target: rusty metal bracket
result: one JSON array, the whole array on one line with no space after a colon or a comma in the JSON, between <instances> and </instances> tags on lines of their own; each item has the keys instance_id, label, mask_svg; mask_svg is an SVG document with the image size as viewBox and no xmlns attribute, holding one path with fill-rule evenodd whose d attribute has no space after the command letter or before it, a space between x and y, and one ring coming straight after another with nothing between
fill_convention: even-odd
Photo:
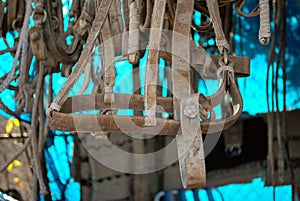
<instances>
[{"instance_id":1,"label":"rusty metal bracket","mask_svg":"<svg viewBox=\"0 0 300 201\"><path fill-rule=\"evenodd\" d=\"M179 162L181 177L184 188L200 188L205 186L206 180L205 161L204 156L204 152L202 138L202 133L200 123L199 98L199 94L194 94L186 98L181 100L180 110L181 120L181 134L176 136L177 144L178 148Z\"/></svg>"}]
</instances>

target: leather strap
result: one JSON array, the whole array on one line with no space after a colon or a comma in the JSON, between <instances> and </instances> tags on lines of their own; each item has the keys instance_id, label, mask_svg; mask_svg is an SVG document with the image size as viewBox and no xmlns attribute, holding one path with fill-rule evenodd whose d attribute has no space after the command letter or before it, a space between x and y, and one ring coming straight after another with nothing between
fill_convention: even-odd
<instances>
[{"instance_id":1,"label":"leather strap","mask_svg":"<svg viewBox=\"0 0 300 201\"><path fill-rule=\"evenodd\" d=\"M260 43L264 45L268 45L271 37L270 24L270 13L269 0L261 0L259 1L260 15L260 24L259 35L259 39Z\"/></svg>"},{"instance_id":2,"label":"leather strap","mask_svg":"<svg viewBox=\"0 0 300 201\"><path fill-rule=\"evenodd\" d=\"M58 105L60 108L62 104L63 104L67 97L71 89L78 79L86 66L85 66L88 60L89 56L89 55L100 32L107 17L112 1L108 0L102 0L99 9L93 22L93 27L92 25L91 31L88 37L86 45L80 57L76 67L69 77L68 79L57 95L53 102L47 110L47 114L48 118L52 118L50 113L54 110L53 105Z\"/></svg>"},{"instance_id":3,"label":"leather strap","mask_svg":"<svg viewBox=\"0 0 300 201\"><path fill-rule=\"evenodd\" d=\"M180 120L180 126L181 124L180 132L176 136L179 160L179 164L182 183L185 188L201 188L205 186L205 177L206 179L205 169L204 152L202 140L202 133L200 124L199 103L199 95L197 94L191 95L190 70L190 28L192 19L194 4L194 0L178 0L173 31L172 44L172 66L173 74L172 78L173 82L173 90L174 120Z\"/></svg>"},{"instance_id":4,"label":"leather strap","mask_svg":"<svg viewBox=\"0 0 300 201\"><path fill-rule=\"evenodd\" d=\"M17 69L17 62L21 53L23 41L28 40L28 38L25 38L27 34L26 34L28 31L28 26L30 19L30 15L32 10L30 6L32 1L30 0L27 2L25 18L21 31L20 36L20 40L18 44L17 45L17 49L16 53L14 57L13 65L10 71L5 79L0 85L0 93L7 88L12 80L14 79L15 73Z\"/></svg>"},{"instance_id":5,"label":"leather strap","mask_svg":"<svg viewBox=\"0 0 300 201\"><path fill-rule=\"evenodd\" d=\"M50 54L59 62L66 64L73 64L78 61L77 60L81 50L80 42L78 45L78 42L75 49L77 50L72 53L74 54L67 54L70 53L68 50L66 52L66 45L62 45L66 42L62 43L61 44L62 39L61 38L61 34L65 36L66 36L62 29L60 24L57 30L54 30L50 27L55 26L51 23L53 23L53 18L51 11L51 7L47 1L45 9L41 4L40 6L35 8L33 15L35 18L35 14L42 11L44 16L43 24L44 38L46 38L45 43ZM59 32L60 34L57 33Z\"/></svg>"},{"instance_id":6,"label":"leather strap","mask_svg":"<svg viewBox=\"0 0 300 201\"><path fill-rule=\"evenodd\" d=\"M80 16L78 20L75 23L73 29L75 32L83 36L84 35L85 35L92 25L92 23L95 13L95 6L94 1L90 0L85 2Z\"/></svg>"},{"instance_id":7,"label":"leather strap","mask_svg":"<svg viewBox=\"0 0 300 201\"><path fill-rule=\"evenodd\" d=\"M156 0L154 5L153 14L153 19L151 25L150 35L149 40L149 46L146 70L145 81L145 109L146 111L145 126L156 126L156 118L155 114L156 110L157 92L158 74L159 68L159 57L160 43L162 35L162 31L164 19L164 15L166 6L166 0Z\"/></svg>"},{"instance_id":8,"label":"leather strap","mask_svg":"<svg viewBox=\"0 0 300 201\"><path fill-rule=\"evenodd\" d=\"M18 1L17 10L17 14L16 19L14 19L12 24L12 28L16 30L17 29L21 29L24 18L25 12L25 2L24 0L20 0Z\"/></svg>"},{"instance_id":9,"label":"leather strap","mask_svg":"<svg viewBox=\"0 0 300 201\"><path fill-rule=\"evenodd\" d=\"M243 7L246 2L246 0L238 0L236 3L236 12L240 15L246 17L251 17L258 16L260 14L259 9L259 4L251 11L248 13L244 13L242 10Z\"/></svg>"},{"instance_id":10,"label":"leather strap","mask_svg":"<svg viewBox=\"0 0 300 201\"><path fill-rule=\"evenodd\" d=\"M206 32L212 29L213 27L212 21L211 19L208 23L204 20L210 17L209 14L208 10L203 6L198 3L200 2L195 2L195 11L196 9L199 13L200 11L201 17L201 22L200 26L197 26L193 21L192 23L192 27L193 29L198 31L199 32ZM205 24L201 23L204 22Z\"/></svg>"},{"instance_id":11,"label":"leather strap","mask_svg":"<svg viewBox=\"0 0 300 201\"><path fill-rule=\"evenodd\" d=\"M103 52L102 55L103 55L104 75L104 92L105 94L104 99L104 103L113 103L115 100L114 95L113 88L115 81L116 72L114 64L115 53L114 49L114 45L111 33L111 28L109 19L108 17L104 23L101 33L101 37L102 41L101 48Z\"/></svg>"},{"instance_id":12,"label":"leather strap","mask_svg":"<svg viewBox=\"0 0 300 201\"><path fill-rule=\"evenodd\" d=\"M114 0L113 4L110 9L109 14L109 19L111 32L112 40L114 44L114 51L115 56L123 55L122 54L122 39L121 34L123 33L124 29L124 27L122 19L121 7L120 0ZM123 0L122 2L124 2Z\"/></svg>"},{"instance_id":13,"label":"leather strap","mask_svg":"<svg viewBox=\"0 0 300 201\"><path fill-rule=\"evenodd\" d=\"M13 30L12 26L13 22L17 17L17 10L18 0L10 0L8 1L7 2L7 25L8 29L6 30L11 31Z\"/></svg>"},{"instance_id":14,"label":"leather strap","mask_svg":"<svg viewBox=\"0 0 300 201\"><path fill-rule=\"evenodd\" d=\"M224 55L224 51L230 52L230 46L227 40L226 39L222 26L222 23L220 15L218 0L206 0L208 9L210 14L210 17L212 21L216 37L215 41L220 53Z\"/></svg>"},{"instance_id":15,"label":"leather strap","mask_svg":"<svg viewBox=\"0 0 300 201\"><path fill-rule=\"evenodd\" d=\"M0 1L0 11L1 9L0 16L0 36L3 36L3 31L4 23L3 25L5 15L4 8L4 2Z\"/></svg>"},{"instance_id":16,"label":"leather strap","mask_svg":"<svg viewBox=\"0 0 300 201\"><path fill-rule=\"evenodd\" d=\"M146 6L144 6L144 7L146 14L145 18L144 23L143 22L140 26L140 30L143 31L149 28L150 28L151 24L151 19L153 18L155 19L153 11L155 12L155 9L153 9L153 5L152 0L146 0L147 2L146 1ZM165 14L165 11L162 12Z\"/></svg>"},{"instance_id":17,"label":"leather strap","mask_svg":"<svg viewBox=\"0 0 300 201\"><path fill-rule=\"evenodd\" d=\"M176 135L177 144L179 159L179 164L181 176L182 181L184 188L200 188L205 186L206 180L206 173L205 166L204 151L202 139L202 133L199 118L200 120L199 103L199 94L194 94L190 96L181 100L180 111L181 135Z\"/></svg>"},{"instance_id":18,"label":"leather strap","mask_svg":"<svg viewBox=\"0 0 300 201\"><path fill-rule=\"evenodd\" d=\"M128 51L128 59L131 64L138 64L140 59L140 52L139 54L140 46L140 32L139 28L140 24L140 16L138 0L133 0L129 5L129 24Z\"/></svg>"},{"instance_id":19,"label":"leather strap","mask_svg":"<svg viewBox=\"0 0 300 201\"><path fill-rule=\"evenodd\" d=\"M129 29L129 1L132 1L130 0L125 0L123 1L122 2L122 7L124 19L124 23L125 23L126 30L123 31L128 31Z\"/></svg>"}]
</instances>

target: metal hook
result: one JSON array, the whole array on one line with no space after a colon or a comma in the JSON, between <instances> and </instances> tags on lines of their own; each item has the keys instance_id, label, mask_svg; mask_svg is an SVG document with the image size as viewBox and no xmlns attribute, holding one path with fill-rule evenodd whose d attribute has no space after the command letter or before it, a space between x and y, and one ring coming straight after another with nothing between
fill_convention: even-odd
<instances>
[{"instance_id":1,"label":"metal hook","mask_svg":"<svg viewBox=\"0 0 300 201\"><path fill-rule=\"evenodd\" d=\"M224 48L223 57L224 57L223 60L225 65L228 65L229 63L229 52L228 54L229 51L228 50Z\"/></svg>"}]
</instances>

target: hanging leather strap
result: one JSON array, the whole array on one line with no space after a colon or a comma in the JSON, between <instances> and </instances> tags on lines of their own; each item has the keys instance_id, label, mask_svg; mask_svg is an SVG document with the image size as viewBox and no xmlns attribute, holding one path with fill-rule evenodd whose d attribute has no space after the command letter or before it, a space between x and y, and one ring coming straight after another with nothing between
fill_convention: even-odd
<instances>
[{"instance_id":1,"label":"hanging leather strap","mask_svg":"<svg viewBox=\"0 0 300 201\"><path fill-rule=\"evenodd\" d=\"M269 0L261 0L259 1L260 15L260 25L259 36L259 40L261 44L265 45L269 44L270 38L271 38L270 25L270 11Z\"/></svg>"},{"instance_id":2,"label":"hanging leather strap","mask_svg":"<svg viewBox=\"0 0 300 201\"><path fill-rule=\"evenodd\" d=\"M109 20L112 31L112 36L116 36L122 33L123 33L123 28L124 28L122 20L122 16L121 9L120 0L113 0L113 6L110 7L109 16Z\"/></svg>"},{"instance_id":3,"label":"hanging leather strap","mask_svg":"<svg viewBox=\"0 0 300 201\"><path fill-rule=\"evenodd\" d=\"M114 55L117 56L122 55L122 38L121 34L124 32L125 26L123 23L122 18L121 5L120 0L114 0L113 4L110 9L109 14L109 18L111 33L111 40L113 41L114 49Z\"/></svg>"},{"instance_id":4,"label":"hanging leather strap","mask_svg":"<svg viewBox=\"0 0 300 201\"><path fill-rule=\"evenodd\" d=\"M78 61L77 60L80 53L81 47L82 46L77 45L73 54L69 54L68 49L66 52L65 47L66 45L59 44L62 39L58 37L63 35L66 36L63 32L63 26L60 24L56 25L57 27L56 29L52 29L54 25L53 22L55 18L58 24L58 19L63 17L59 16L58 17L51 13L52 10L50 5L48 5L49 3L48 1L47 4L39 3L36 7L33 13L33 18L34 18L42 13L44 17L43 22L43 28L44 38L46 38L45 43L47 47L48 52L54 57L56 61L66 64L73 64Z\"/></svg>"},{"instance_id":5,"label":"hanging leather strap","mask_svg":"<svg viewBox=\"0 0 300 201\"><path fill-rule=\"evenodd\" d=\"M8 1L7 2L7 25L8 29L6 30L11 31L13 30L12 26L13 22L17 17L17 10L18 0L10 0Z\"/></svg>"},{"instance_id":6,"label":"hanging leather strap","mask_svg":"<svg viewBox=\"0 0 300 201\"><path fill-rule=\"evenodd\" d=\"M230 52L230 46L227 40L226 39L224 32L222 28L222 23L220 15L218 0L206 0L208 9L210 14L210 18L211 18L216 36L216 44L221 54L224 54L224 51Z\"/></svg>"},{"instance_id":7,"label":"hanging leather strap","mask_svg":"<svg viewBox=\"0 0 300 201\"><path fill-rule=\"evenodd\" d=\"M199 101L199 95L197 94L191 95L190 70L190 29L194 5L194 0L178 0L173 31L172 44L172 66L173 74L172 78L173 84L173 90L174 120L180 120L180 126L181 124L180 132L176 136L179 160L179 164L182 182L185 188L200 188L205 186L205 177L206 179L205 168L204 153L202 139L202 133L200 124Z\"/></svg>"},{"instance_id":8,"label":"hanging leather strap","mask_svg":"<svg viewBox=\"0 0 300 201\"><path fill-rule=\"evenodd\" d=\"M75 32L83 36L84 35L85 35L88 30L89 30L92 25L93 20L95 13L95 8L94 10L95 5L94 1L90 0L89 0L85 2L80 16L78 20L75 23L73 29Z\"/></svg>"},{"instance_id":9,"label":"hanging leather strap","mask_svg":"<svg viewBox=\"0 0 300 201\"><path fill-rule=\"evenodd\" d=\"M144 9L146 9L145 12L146 12L146 16L144 21L145 22L141 24L140 27L141 31L143 31L150 28L151 24L151 21L153 14L154 16L153 11L153 5L152 0L146 0L147 2L146 1L146 6L144 6ZM163 13L165 14L165 10ZM155 13L155 10L154 11Z\"/></svg>"},{"instance_id":10,"label":"hanging leather strap","mask_svg":"<svg viewBox=\"0 0 300 201\"><path fill-rule=\"evenodd\" d=\"M128 51L128 59L131 64L138 64L140 59L140 52L139 54L140 48L140 29L139 31L140 21L139 2L139 0L133 0L130 2L129 9L129 24Z\"/></svg>"},{"instance_id":11,"label":"hanging leather strap","mask_svg":"<svg viewBox=\"0 0 300 201\"><path fill-rule=\"evenodd\" d=\"M178 152L179 159L179 163L181 178L184 188L200 188L205 186L206 180L206 173L205 166L204 151L202 139L202 133L199 118L200 120L199 101L199 94L193 94L188 97L181 100L180 111L181 134L176 136Z\"/></svg>"},{"instance_id":12,"label":"hanging leather strap","mask_svg":"<svg viewBox=\"0 0 300 201\"><path fill-rule=\"evenodd\" d=\"M88 37L86 45L80 57L76 67L69 77L65 84L64 85L58 93L56 97L47 110L47 114L48 118L51 118L51 111L55 110L58 111L60 110L61 106L65 101L71 89L78 79L86 66L85 66L88 60L89 56L89 55L100 32L107 17L108 12L112 2L111 0L102 0L91 29L91 31Z\"/></svg>"},{"instance_id":13,"label":"hanging leather strap","mask_svg":"<svg viewBox=\"0 0 300 201\"><path fill-rule=\"evenodd\" d=\"M126 27L124 31L128 31L129 29L129 0L126 0L122 1L122 6L124 19L125 27Z\"/></svg>"},{"instance_id":14,"label":"hanging leather strap","mask_svg":"<svg viewBox=\"0 0 300 201\"><path fill-rule=\"evenodd\" d=\"M166 0L156 0L154 6L153 21L152 19L149 41L149 46L146 70L145 83L145 107L146 111L145 126L156 126L156 119L155 115L156 109L157 89L159 65L159 57L160 43L162 35L162 31L164 19L164 15L166 6Z\"/></svg>"},{"instance_id":15,"label":"hanging leather strap","mask_svg":"<svg viewBox=\"0 0 300 201\"><path fill-rule=\"evenodd\" d=\"M4 2L0 1L0 12L1 10L0 15L0 36L3 36L3 32L2 34L3 30L4 24L3 25L5 15L4 8Z\"/></svg>"},{"instance_id":16,"label":"hanging leather strap","mask_svg":"<svg viewBox=\"0 0 300 201\"><path fill-rule=\"evenodd\" d=\"M32 0L28 0L26 7L26 12L25 17L22 28L20 34L20 40L17 46L17 50L14 58L13 65L13 66L7 77L5 79L0 85L0 93L8 87L10 83L14 78L17 66L17 62L20 56L22 47L23 41L28 40L26 37L28 31L28 27L30 19L30 16L32 11L31 6ZM23 51L28 51L26 50L25 50Z\"/></svg>"},{"instance_id":17,"label":"hanging leather strap","mask_svg":"<svg viewBox=\"0 0 300 201\"><path fill-rule=\"evenodd\" d=\"M246 17L254 17L260 15L260 20L259 39L260 43L264 45L268 45L271 37L270 24L270 11L269 0L259 0L259 2L253 10L248 13L244 13L242 10L243 7L246 1L247 0L238 0L236 4L236 12L240 15Z\"/></svg>"},{"instance_id":18,"label":"hanging leather strap","mask_svg":"<svg viewBox=\"0 0 300 201\"><path fill-rule=\"evenodd\" d=\"M115 53L113 39L111 34L111 30L109 18L107 18L104 24L102 29L101 34L102 41L101 48L103 52L102 55L103 55L104 75L104 92L105 94L104 99L104 103L114 103L115 99L114 96L113 87L115 82L116 72L114 64Z\"/></svg>"},{"instance_id":19,"label":"hanging leather strap","mask_svg":"<svg viewBox=\"0 0 300 201\"><path fill-rule=\"evenodd\" d=\"M180 99L187 96L191 94L190 77L189 71L190 69L190 63L189 65L191 55L189 54L190 50L190 29L191 21L193 10L193 5L194 1L190 0L188 1L178 1L177 6L175 18L175 22L173 30L172 43L172 82L174 97L174 119L179 121L180 117L180 111L179 107L180 103Z\"/></svg>"},{"instance_id":20,"label":"hanging leather strap","mask_svg":"<svg viewBox=\"0 0 300 201\"><path fill-rule=\"evenodd\" d=\"M24 0L19 0L17 3L17 11L16 15L17 14L15 19L13 20L12 25L12 29L16 30L21 29L24 18L25 10L25 4Z\"/></svg>"}]
</instances>

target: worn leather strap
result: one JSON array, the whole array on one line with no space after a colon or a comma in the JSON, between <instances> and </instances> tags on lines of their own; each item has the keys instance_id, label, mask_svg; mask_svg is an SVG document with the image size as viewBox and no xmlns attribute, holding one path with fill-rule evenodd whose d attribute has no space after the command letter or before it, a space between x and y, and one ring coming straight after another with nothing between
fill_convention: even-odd
<instances>
[{"instance_id":1,"label":"worn leather strap","mask_svg":"<svg viewBox=\"0 0 300 201\"><path fill-rule=\"evenodd\" d=\"M103 57L104 75L104 92L105 94L104 99L104 103L113 103L115 100L114 96L113 87L115 82L116 72L114 64L115 53L113 39L111 33L111 28L109 19L108 17L104 23L101 33L101 37L102 41L101 48Z\"/></svg>"},{"instance_id":2,"label":"worn leather strap","mask_svg":"<svg viewBox=\"0 0 300 201\"><path fill-rule=\"evenodd\" d=\"M4 36L3 35L4 23L3 25L5 15L4 8L4 2L0 1L0 12L1 10L0 15L0 36Z\"/></svg>"},{"instance_id":3,"label":"worn leather strap","mask_svg":"<svg viewBox=\"0 0 300 201\"><path fill-rule=\"evenodd\" d=\"M24 0L20 0L18 1L17 10L17 14L16 19L14 19L12 24L12 28L16 30L17 29L21 29L24 18L25 12L25 2Z\"/></svg>"},{"instance_id":4,"label":"worn leather strap","mask_svg":"<svg viewBox=\"0 0 300 201\"><path fill-rule=\"evenodd\" d=\"M190 75L189 71L190 67L189 62L191 57L190 53L190 28L194 1L189 0L188 2L182 1L178 1L177 6L173 31L172 42L172 82L174 98L174 119L179 121L180 117L180 111L179 107L180 103L180 99L187 96L191 94ZM178 99L178 101L175 100Z\"/></svg>"},{"instance_id":5,"label":"worn leather strap","mask_svg":"<svg viewBox=\"0 0 300 201\"><path fill-rule=\"evenodd\" d=\"M270 38L271 38L270 23L270 13L269 0L261 0L259 1L260 15L260 23L259 36L259 40L261 44L265 45L269 44Z\"/></svg>"},{"instance_id":6,"label":"worn leather strap","mask_svg":"<svg viewBox=\"0 0 300 201\"><path fill-rule=\"evenodd\" d=\"M182 183L185 188L201 188L205 186L205 179L206 181L204 154L202 139L202 133L200 124L199 103L199 95L197 94L191 95L190 70L190 28L192 19L194 4L194 0L178 0L174 23L172 42L172 72L173 90L174 98L173 102L174 108L174 120L180 120L181 130L176 136L180 170Z\"/></svg>"},{"instance_id":7,"label":"worn leather strap","mask_svg":"<svg viewBox=\"0 0 300 201\"><path fill-rule=\"evenodd\" d=\"M199 103L199 94L194 94L181 100L180 111L180 115L181 135L176 136L178 152L179 156L179 164L181 176L182 183L184 188L200 188L205 186L206 180L206 175L204 153L204 149L202 139L202 133L199 118L200 120Z\"/></svg>"},{"instance_id":8,"label":"worn leather strap","mask_svg":"<svg viewBox=\"0 0 300 201\"><path fill-rule=\"evenodd\" d=\"M18 44L17 45L17 49L16 53L14 57L13 65L10 71L5 79L0 85L0 93L7 88L13 79L14 79L16 70L17 70L17 62L21 53L23 41L28 40L26 37L28 30L28 26L30 19L30 15L32 10L30 6L32 1L30 0L27 3L26 9L26 13L24 22L20 33L20 39Z\"/></svg>"},{"instance_id":9,"label":"worn leather strap","mask_svg":"<svg viewBox=\"0 0 300 201\"><path fill-rule=\"evenodd\" d=\"M75 32L83 36L83 35L87 34L86 33L92 25L92 22L95 15L95 5L94 1L90 0L89 1L85 1L81 14L78 19L75 23L73 29Z\"/></svg>"},{"instance_id":10,"label":"worn leather strap","mask_svg":"<svg viewBox=\"0 0 300 201\"><path fill-rule=\"evenodd\" d=\"M206 0L208 9L210 14L210 17L212 21L216 37L215 41L220 53L222 53L223 54L225 50L228 52L230 52L230 46L226 38L222 27L222 23L220 15L218 0Z\"/></svg>"},{"instance_id":11,"label":"worn leather strap","mask_svg":"<svg viewBox=\"0 0 300 201\"><path fill-rule=\"evenodd\" d=\"M7 1L7 29L8 31L12 31L13 30L12 26L13 22L17 17L18 0L11 0Z\"/></svg>"},{"instance_id":12,"label":"worn leather strap","mask_svg":"<svg viewBox=\"0 0 300 201\"><path fill-rule=\"evenodd\" d=\"M155 8L154 10L152 0L146 0L147 2L146 1L146 6L144 7L146 14L145 18L144 23L141 23L140 28L141 32L142 31L146 29L150 28L151 24L151 19L154 18L155 18L153 13L153 10L155 13ZM162 12L165 14L165 11Z\"/></svg>"},{"instance_id":13,"label":"worn leather strap","mask_svg":"<svg viewBox=\"0 0 300 201\"><path fill-rule=\"evenodd\" d=\"M122 7L124 19L125 27L126 27L124 31L128 31L129 29L129 1L132 1L130 0L126 0L122 1Z\"/></svg>"},{"instance_id":14,"label":"worn leather strap","mask_svg":"<svg viewBox=\"0 0 300 201\"><path fill-rule=\"evenodd\" d=\"M200 2L195 2L194 8L199 12L200 12L201 16L201 22L200 26L197 26L193 21L192 23L192 27L193 29L198 31L199 32L206 32L212 29L213 27L212 21L211 19L208 23L204 20L205 18L205 17L209 18L209 12L205 7L200 4L198 3ZM204 24L202 24L202 20L203 21L206 23Z\"/></svg>"},{"instance_id":15,"label":"worn leather strap","mask_svg":"<svg viewBox=\"0 0 300 201\"><path fill-rule=\"evenodd\" d=\"M159 59L160 41L161 41L165 10L166 6L166 0L156 0L154 4L153 15L151 26L149 41L149 47L147 61L145 81L145 103L146 117L145 126L156 126L156 116L155 116L157 96L158 73L159 69Z\"/></svg>"},{"instance_id":16,"label":"worn leather strap","mask_svg":"<svg viewBox=\"0 0 300 201\"><path fill-rule=\"evenodd\" d=\"M57 41L56 40L58 50L64 54L65 54L73 58L79 59L78 58L82 50L82 46L84 43L84 41L80 34L79 34L73 30L74 24L78 19L81 9L80 0L78 0L72 1L72 6L69 15L70 17L68 23L68 28L65 32L64 29L64 18L62 8L63 6L61 0L55 0L57 1L52 3L52 29L57 31L59 34ZM71 44L67 44L66 42L71 36L72 38Z\"/></svg>"},{"instance_id":17,"label":"worn leather strap","mask_svg":"<svg viewBox=\"0 0 300 201\"><path fill-rule=\"evenodd\" d=\"M72 53L74 54L68 54L68 51L64 51L66 50L66 45L62 45L61 43L62 39L57 37L63 35L65 35L61 29L61 26L59 26L59 30L54 30L51 28L55 25L53 25L53 17L58 17L51 14L51 7L47 1L46 8L37 7L35 10L38 8L43 10L45 14L45 20L43 24L44 35L45 36L43 37L48 39L44 41L50 54L59 62L66 64L73 64L78 61L77 60L80 53L81 49L80 43L78 43L75 49L77 50ZM57 31L61 34L58 35Z\"/></svg>"},{"instance_id":18,"label":"worn leather strap","mask_svg":"<svg viewBox=\"0 0 300 201\"><path fill-rule=\"evenodd\" d=\"M235 8L237 13L242 16L247 17L251 17L258 16L260 13L259 8L260 10L259 4L251 11L248 13L244 13L242 10L243 7L246 2L246 0L239 0L236 2L236 6Z\"/></svg>"},{"instance_id":19,"label":"worn leather strap","mask_svg":"<svg viewBox=\"0 0 300 201\"><path fill-rule=\"evenodd\" d=\"M139 3L138 5L139 1L137 0L133 1L132 1L129 6L129 28L128 47L128 59L131 64L138 64L140 59L140 29L139 31L140 22L141 18L140 20Z\"/></svg>"},{"instance_id":20,"label":"worn leather strap","mask_svg":"<svg viewBox=\"0 0 300 201\"><path fill-rule=\"evenodd\" d=\"M120 0L114 0L109 12L110 31L111 33L112 40L114 44L114 52L115 56L119 56L122 55L122 38L121 34L123 33L125 25L123 25L121 7Z\"/></svg>"},{"instance_id":21,"label":"worn leather strap","mask_svg":"<svg viewBox=\"0 0 300 201\"><path fill-rule=\"evenodd\" d=\"M68 79L55 98L52 105L55 104L59 106L63 104L67 97L71 89L78 79L86 66L85 66L88 60L89 56L89 55L100 32L107 17L112 1L108 0L102 0L101 4L95 18L94 22L89 35L87 41L86 45L80 57L76 67L69 77ZM50 104L50 106L47 110L47 115L50 119L51 118L51 114L50 114L53 109Z\"/></svg>"}]
</instances>

